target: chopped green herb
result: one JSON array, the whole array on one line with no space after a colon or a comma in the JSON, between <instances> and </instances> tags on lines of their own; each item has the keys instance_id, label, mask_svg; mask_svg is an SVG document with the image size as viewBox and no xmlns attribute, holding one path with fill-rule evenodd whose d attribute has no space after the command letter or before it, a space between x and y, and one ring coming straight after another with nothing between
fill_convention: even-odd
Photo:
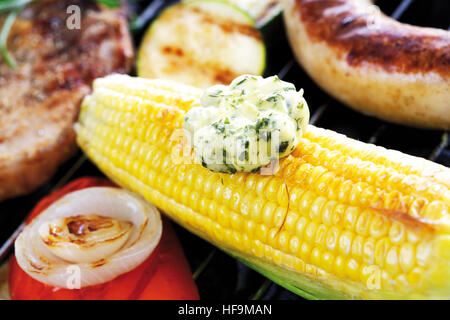
<instances>
[{"instance_id":1,"label":"chopped green herb","mask_svg":"<svg viewBox=\"0 0 450 320\"><path fill-rule=\"evenodd\" d=\"M241 161L245 161L243 160L248 161L249 159L249 153L247 150L243 152L239 155L239 160Z\"/></svg>"},{"instance_id":2,"label":"chopped green herb","mask_svg":"<svg viewBox=\"0 0 450 320\"><path fill-rule=\"evenodd\" d=\"M258 167L256 168L252 170L251 169L251 173L255 173L259 171L261 168L262 167Z\"/></svg>"},{"instance_id":3,"label":"chopped green herb","mask_svg":"<svg viewBox=\"0 0 450 320\"><path fill-rule=\"evenodd\" d=\"M216 129L216 131L219 133L223 133L225 131L225 127L223 123L219 122L216 122L211 125Z\"/></svg>"},{"instance_id":4,"label":"chopped green herb","mask_svg":"<svg viewBox=\"0 0 450 320\"><path fill-rule=\"evenodd\" d=\"M280 144L279 149L279 153L281 153L285 152L289 144L289 142L288 141L284 141Z\"/></svg>"},{"instance_id":5,"label":"chopped green herb","mask_svg":"<svg viewBox=\"0 0 450 320\"><path fill-rule=\"evenodd\" d=\"M267 142L271 140L271 136L272 132L270 131L263 131L259 132L259 138L262 139L262 140Z\"/></svg>"},{"instance_id":6,"label":"chopped green herb","mask_svg":"<svg viewBox=\"0 0 450 320\"><path fill-rule=\"evenodd\" d=\"M265 101L269 102L273 102L273 103L277 101L278 100L278 96L276 95L268 97Z\"/></svg>"},{"instance_id":7,"label":"chopped green herb","mask_svg":"<svg viewBox=\"0 0 450 320\"><path fill-rule=\"evenodd\" d=\"M215 97L213 98L220 97L220 95L221 95L223 91L221 90L219 90L214 93L209 94L210 97Z\"/></svg>"},{"instance_id":8,"label":"chopped green herb","mask_svg":"<svg viewBox=\"0 0 450 320\"><path fill-rule=\"evenodd\" d=\"M241 80L236 84L235 85L234 87L237 87L243 83L248 79L246 78L244 78Z\"/></svg>"},{"instance_id":9,"label":"chopped green herb","mask_svg":"<svg viewBox=\"0 0 450 320\"><path fill-rule=\"evenodd\" d=\"M256 130L255 126L253 125L247 125L244 127L244 131L247 132Z\"/></svg>"},{"instance_id":10,"label":"chopped green herb","mask_svg":"<svg viewBox=\"0 0 450 320\"><path fill-rule=\"evenodd\" d=\"M302 119L300 118L301 119L296 119L296 127L297 131L301 129L301 125Z\"/></svg>"},{"instance_id":11,"label":"chopped green herb","mask_svg":"<svg viewBox=\"0 0 450 320\"><path fill-rule=\"evenodd\" d=\"M263 118L256 123L255 128L256 132L260 132L258 131L262 128L266 128L268 126L270 119L268 118Z\"/></svg>"},{"instance_id":12,"label":"chopped green herb","mask_svg":"<svg viewBox=\"0 0 450 320\"><path fill-rule=\"evenodd\" d=\"M237 172L237 170L234 166L228 165L227 168L229 169L229 173L233 174Z\"/></svg>"}]
</instances>

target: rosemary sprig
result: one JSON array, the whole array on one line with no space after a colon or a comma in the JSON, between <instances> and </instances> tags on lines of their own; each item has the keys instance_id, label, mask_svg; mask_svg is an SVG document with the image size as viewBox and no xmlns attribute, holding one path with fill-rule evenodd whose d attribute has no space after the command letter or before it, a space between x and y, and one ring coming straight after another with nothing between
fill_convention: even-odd
<instances>
[{"instance_id":1,"label":"rosemary sprig","mask_svg":"<svg viewBox=\"0 0 450 320\"><path fill-rule=\"evenodd\" d=\"M111 8L119 7L121 4L120 0L96 0L96 2L104 5Z\"/></svg>"},{"instance_id":2,"label":"rosemary sprig","mask_svg":"<svg viewBox=\"0 0 450 320\"><path fill-rule=\"evenodd\" d=\"M29 3L33 1L34 0L0 0L0 13L2 13L13 10L19 8L20 8Z\"/></svg>"},{"instance_id":3,"label":"rosemary sprig","mask_svg":"<svg viewBox=\"0 0 450 320\"><path fill-rule=\"evenodd\" d=\"M17 15L21 8L17 8L10 12L6 18L2 27L0 34L0 49L1 55L3 59L7 64L10 68L15 69L16 67L16 63L9 53L6 46L7 46L7 39L11 28L17 16Z\"/></svg>"},{"instance_id":4,"label":"rosemary sprig","mask_svg":"<svg viewBox=\"0 0 450 320\"><path fill-rule=\"evenodd\" d=\"M34 0L0 0L0 14L7 14L7 15L1 28L0 35L0 52L3 59L10 68L14 69L16 68L16 64L14 60L9 53L7 49L7 40L12 26L18 14L23 7Z\"/></svg>"}]
</instances>

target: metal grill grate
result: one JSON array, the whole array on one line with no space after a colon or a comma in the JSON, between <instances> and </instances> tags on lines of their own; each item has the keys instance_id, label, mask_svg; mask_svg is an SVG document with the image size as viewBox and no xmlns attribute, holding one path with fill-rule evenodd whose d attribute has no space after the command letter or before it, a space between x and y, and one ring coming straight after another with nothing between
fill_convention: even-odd
<instances>
[{"instance_id":1,"label":"metal grill grate","mask_svg":"<svg viewBox=\"0 0 450 320\"><path fill-rule=\"evenodd\" d=\"M280 78L293 83L299 88L305 88L305 97L311 109L311 124L334 130L356 139L390 148L399 150L405 153L429 159L450 167L450 151L447 132L420 130L387 123L355 112L337 102L315 85L296 62L281 27L276 41L268 44L268 61L266 75L278 74ZM194 273L202 298L219 300L228 298L241 299L301 299L295 295L271 282L201 239L179 227L175 227ZM52 180L31 195L0 203L0 241L3 245L0 249L0 263L7 258L12 249L12 245L23 220L38 200L53 190L78 177L89 175L100 176L101 172L80 152L60 169ZM391 13L391 17L413 24L437 27L445 29L450 28L450 3L445 0L426 1L422 0L379 0L375 3L386 13ZM146 8L140 8L142 13L136 23L144 26L159 13L162 8L174 1L153 0ZM136 34L138 40L142 34Z\"/></svg>"}]
</instances>

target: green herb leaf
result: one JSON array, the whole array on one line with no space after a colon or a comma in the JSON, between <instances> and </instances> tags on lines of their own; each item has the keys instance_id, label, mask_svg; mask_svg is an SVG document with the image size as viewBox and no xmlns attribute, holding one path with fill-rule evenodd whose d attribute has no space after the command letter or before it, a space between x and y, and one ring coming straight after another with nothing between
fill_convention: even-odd
<instances>
[{"instance_id":1,"label":"green herb leaf","mask_svg":"<svg viewBox=\"0 0 450 320\"><path fill-rule=\"evenodd\" d=\"M235 87L235 88L239 86L239 85L243 83L248 79L246 78L245 78L241 80L233 86Z\"/></svg>"},{"instance_id":2,"label":"green herb leaf","mask_svg":"<svg viewBox=\"0 0 450 320\"><path fill-rule=\"evenodd\" d=\"M260 129L265 128L268 126L270 119L268 118L263 118L259 120L258 120L256 124L256 132L259 132Z\"/></svg>"},{"instance_id":3,"label":"green herb leaf","mask_svg":"<svg viewBox=\"0 0 450 320\"><path fill-rule=\"evenodd\" d=\"M288 146L289 142L287 141L283 141L279 146L279 153L281 153L285 152Z\"/></svg>"},{"instance_id":4,"label":"green herb leaf","mask_svg":"<svg viewBox=\"0 0 450 320\"><path fill-rule=\"evenodd\" d=\"M14 60L10 55L7 49L7 41L10 30L19 12L22 8L23 7L15 8L15 9L9 13L4 22L0 33L0 51L3 59L7 64L10 68L14 69L16 68L16 64Z\"/></svg>"},{"instance_id":5,"label":"green herb leaf","mask_svg":"<svg viewBox=\"0 0 450 320\"><path fill-rule=\"evenodd\" d=\"M102 4L108 7L113 8L119 7L121 4L122 3L118 0L96 0L97 3Z\"/></svg>"},{"instance_id":6,"label":"green herb leaf","mask_svg":"<svg viewBox=\"0 0 450 320\"><path fill-rule=\"evenodd\" d=\"M33 1L34 0L4 0L0 1L0 13L2 13L9 12L9 11L21 8L27 4Z\"/></svg>"}]
</instances>

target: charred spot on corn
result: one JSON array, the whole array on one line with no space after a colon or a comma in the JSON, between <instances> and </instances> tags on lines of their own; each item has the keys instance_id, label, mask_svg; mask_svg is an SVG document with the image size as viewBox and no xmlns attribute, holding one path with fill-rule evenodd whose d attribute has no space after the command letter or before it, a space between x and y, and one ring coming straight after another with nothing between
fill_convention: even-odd
<instances>
[{"instance_id":1,"label":"charred spot on corn","mask_svg":"<svg viewBox=\"0 0 450 320\"><path fill-rule=\"evenodd\" d=\"M253 172L263 166L270 164L273 159L283 157L292 151L298 144L308 122L309 112L307 108L295 108L291 106L307 106L301 92L297 92L294 85L280 80L277 76L267 78L251 75L244 75L233 80L229 86L218 85L205 90L200 100L201 106L189 110L184 119L183 126L191 138L193 149L199 161L212 171L233 173L237 171L246 172Z\"/></svg>"}]
</instances>

